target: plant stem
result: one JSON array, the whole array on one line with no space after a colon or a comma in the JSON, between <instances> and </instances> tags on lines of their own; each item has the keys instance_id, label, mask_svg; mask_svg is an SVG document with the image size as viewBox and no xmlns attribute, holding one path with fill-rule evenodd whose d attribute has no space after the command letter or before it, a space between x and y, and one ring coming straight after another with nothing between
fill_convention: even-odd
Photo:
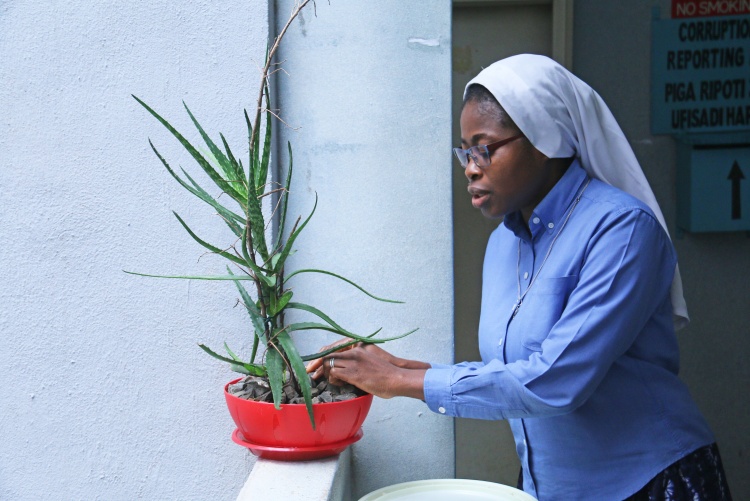
<instances>
[{"instance_id":1,"label":"plant stem","mask_svg":"<svg viewBox=\"0 0 750 501\"><path fill-rule=\"evenodd\" d=\"M268 77L268 72L272 61L282 39L292 22L304 7L313 0L303 0L295 7L288 21L274 41L274 43L269 53L263 69L259 89L255 119L250 144L254 144L256 136L259 132L262 102L265 84Z\"/></svg>"}]
</instances>

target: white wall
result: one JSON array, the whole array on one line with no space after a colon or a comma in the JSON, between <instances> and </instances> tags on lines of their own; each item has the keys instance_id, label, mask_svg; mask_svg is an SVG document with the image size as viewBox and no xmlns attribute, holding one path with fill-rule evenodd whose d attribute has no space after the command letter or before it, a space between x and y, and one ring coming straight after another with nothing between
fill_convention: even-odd
<instances>
[{"instance_id":1,"label":"white wall","mask_svg":"<svg viewBox=\"0 0 750 501\"><path fill-rule=\"evenodd\" d=\"M334 0L317 4L317 18L310 10L290 32L284 46L287 75L279 76L282 117L299 131L284 128L284 146L288 138L294 147L295 171L289 215L309 214L316 190L319 196L318 210L298 242L299 251L290 261L291 268L316 267L340 273L379 295L405 300L407 305L379 304L350 287L327 277L310 275L294 278L295 300L316 304L344 326L358 332L371 332L382 325L384 336L419 327L418 333L385 346L400 356L438 362L453 361L453 322L451 172L450 1L423 2L398 0L372 1ZM454 473L453 419L433 414L423 402L403 398L376 400L364 426L364 438L353 446L354 498L385 485L417 479L451 477ZM322 336L302 333L297 337L311 351L322 345ZM277 24L285 22L290 0L285 0L277 13Z\"/></svg>"},{"instance_id":2,"label":"white wall","mask_svg":"<svg viewBox=\"0 0 750 501\"><path fill-rule=\"evenodd\" d=\"M233 427L220 390L233 373L195 346L201 340L219 348L225 338L238 346L248 325L240 309L233 309L232 285L163 281L125 275L121 269L160 273L222 271L220 261L206 257L196 262L203 252L182 229L169 211L174 208L215 242L227 241L222 222L173 182L148 147L148 136L176 163L193 168L164 129L129 96L136 93L194 137L180 101L184 99L211 132L225 132L234 144L244 145L245 132L241 109L252 106L269 25L266 0L233 5L207 1L49 2L0 2L0 281L0 500L62 499L234 499L253 463L253 457L229 440Z\"/></svg>"}]
</instances>

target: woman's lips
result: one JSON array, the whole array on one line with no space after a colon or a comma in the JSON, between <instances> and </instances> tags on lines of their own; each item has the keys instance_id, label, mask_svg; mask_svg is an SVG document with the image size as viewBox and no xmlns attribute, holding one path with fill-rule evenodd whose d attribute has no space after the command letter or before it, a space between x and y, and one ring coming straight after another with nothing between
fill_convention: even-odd
<instances>
[{"instance_id":1,"label":"woman's lips","mask_svg":"<svg viewBox=\"0 0 750 501\"><path fill-rule=\"evenodd\" d=\"M482 206L489 198L490 192L483 190L475 188L469 187L468 190L471 196L471 200L473 208L478 208Z\"/></svg>"}]
</instances>

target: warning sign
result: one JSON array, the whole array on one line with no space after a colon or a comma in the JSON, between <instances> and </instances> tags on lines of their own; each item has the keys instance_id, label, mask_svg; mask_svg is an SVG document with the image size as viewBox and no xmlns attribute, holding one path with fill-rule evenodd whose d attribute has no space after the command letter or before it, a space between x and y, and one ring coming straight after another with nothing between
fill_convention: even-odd
<instances>
[{"instance_id":1,"label":"warning sign","mask_svg":"<svg viewBox=\"0 0 750 501\"><path fill-rule=\"evenodd\" d=\"M672 5L671 14L672 18L706 17L734 15L750 14L750 0L672 0Z\"/></svg>"},{"instance_id":2,"label":"warning sign","mask_svg":"<svg viewBox=\"0 0 750 501\"><path fill-rule=\"evenodd\" d=\"M719 17L654 20L652 26L652 134L678 134L712 132L730 132L750 130L750 16L725 16Z\"/></svg>"}]
</instances>

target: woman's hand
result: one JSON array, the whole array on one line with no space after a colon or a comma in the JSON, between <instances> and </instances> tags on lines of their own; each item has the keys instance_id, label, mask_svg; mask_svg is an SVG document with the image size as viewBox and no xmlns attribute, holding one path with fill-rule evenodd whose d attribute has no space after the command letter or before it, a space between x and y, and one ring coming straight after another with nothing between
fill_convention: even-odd
<instances>
[{"instance_id":1,"label":"woman's hand","mask_svg":"<svg viewBox=\"0 0 750 501\"><path fill-rule=\"evenodd\" d=\"M403 366L409 362L392 355L374 344L367 344L372 354L394 365ZM324 358L320 358L312 361L306 366L306 372L314 379L318 379L324 375ZM323 347L318 351L322 352L352 342L347 337L336 342ZM338 349L336 354L332 354L327 357L330 361L330 357L348 350L366 345L360 342ZM330 381L335 384L342 384L337 382Z\"/></svg>"},{"instance_id":2,"label":"woman's hand","mask_svg":"<svg viewBox=\"0 0 750 501\"><path fill-rule=\"evenodd\" d=\"M382 398L391 398L395 396L406 396L415 398L424 399L423 385L425 372L429 365L419 362L406 361L394 356L373 344L359 343L344 351L336 352L322 359L321 368L331 384L338 384L349 383L362 390Z\"/></svg>"}]
</instances>

